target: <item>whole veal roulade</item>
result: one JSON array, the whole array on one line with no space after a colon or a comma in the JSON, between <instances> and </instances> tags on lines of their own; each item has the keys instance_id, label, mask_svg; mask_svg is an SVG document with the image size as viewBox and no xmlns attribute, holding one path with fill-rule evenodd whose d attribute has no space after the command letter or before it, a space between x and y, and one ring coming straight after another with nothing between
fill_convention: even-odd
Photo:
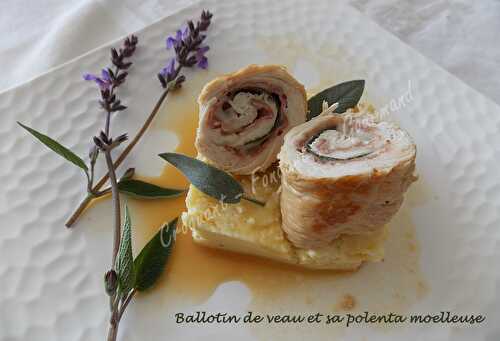
<instances>
[{"instance_id":1,"label":"whole veal roulade","mask_svg":"<svg viewBox=\"0 0 500 341\"><path fill-rule=\"evenodd\" d=\"M394 123L377 121L368 113L348 113L341 115L323 114L308 122L294 128L287 133L279 156L282 175L281 209L282 215L282 227L290 241L296 246L302 248L315 248L325 246L341 235L358 235L376 232L386 224L399 209L403 201L403 196L411 183L417 179L414 175L416 148L410 136Z\"/></svg>"},{"instance_id":2,"label":"whole veal roulade","mask_svg":"<svg viewBox=\"0 0 500 341\"><path fill-rule=\"evenodd\" d=\"M232 74L220 77L207 84L203 89L198 99L200 116L196 142L196 147L200 155L216 167L234 174L251 174L257 171L263 171L276 161L276 157L282 145L284 135L293 127L306 121L307 108L306 95L303 85L298 82L288 73L284 67L273 65L262 66L256 65L251 65Z\"/></svg>"}]
</instances>

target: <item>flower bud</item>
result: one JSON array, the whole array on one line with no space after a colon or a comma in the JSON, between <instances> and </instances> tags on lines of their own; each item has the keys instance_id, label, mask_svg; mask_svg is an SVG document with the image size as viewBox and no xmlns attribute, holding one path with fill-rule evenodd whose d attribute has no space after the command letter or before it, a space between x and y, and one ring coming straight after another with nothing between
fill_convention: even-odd
<instances>
[{"instance_id":1,"label":"flower bud","mask_svg":"<svg viewBox=\"0 0 500 341\"><path fill-rule=\"evenodd\" d=\"M161 73L158 73L157 76L162 86L162 88L166 88L167 84L167 83L164 77Z\"/></svg>"},{"instance_id":2,"label":"flower bud","mask_svg":"<svg viewBox=\"0 0 500 341\"><path fill-rule=\"evenodd\" d=\"M104 281L106 293L110 296L116 295L115 294L117 289L118 283L118 277L115 271L114 270L110 270L105 274L104 279Z\"/></svg>"},{"instance_id":3,"label":"flower bud","mask_svg":"<svg viewBox=\"0 0 500 341\"><path fill-rule=\"evenodd\" d=\"M196 64L198 60L196 56L192 55L194 56L191 56L186 60L184 64L188 67L190 67Z\"/></svg>"},{"instance_id":4,"label":"flower bud","mask_svg":"<svg viewBox=\"0 0 500 341\"><path fill-rule=\"evenodd\" d=\"M103 150L105 149L105 145L103 143L98 137L94 136L93 139L93 140L95 144L99 149Z\"/></svg>"},{"instance_id":5,"label":"flower bud","mask_svg":"<svg viewBox=\"0 0 500 341\"><path fill-rule=\"evenodd\" d=\"M182 84L186 79L184 75L180 75L175 81L174 91L175 90L180 88Z\"/></svg>"},{"instance_id":6,"label":"flower bud","mask_svg":"<svg viewBox=\"0 0 500 341\"><path fill-rule=\"evenodd\" d=\"M90 162L91 164L95 164L96 161L98 156L99 150L95 144L93 144L90 148L89 152L89 156Z\"/></svg>"}]
</instances>

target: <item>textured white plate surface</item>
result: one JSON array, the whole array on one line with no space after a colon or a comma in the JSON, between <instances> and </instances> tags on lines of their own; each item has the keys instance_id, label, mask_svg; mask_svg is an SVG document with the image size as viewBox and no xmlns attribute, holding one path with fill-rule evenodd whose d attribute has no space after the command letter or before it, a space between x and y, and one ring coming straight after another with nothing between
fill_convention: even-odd
<instances>
[{"instance_id":1,"label":"textured white plate surface","mask_svg":"<svg viewBox=\"0 0 500 341\"><path fill-rule=\"evenodd\" d=\"M129 80L121 94L129 109L114 122L113 130L134 133L161 92L155 75L170 55L164 48L164 39L187 19L197 17L202 7L210 9L216 14L208 37L210 72L188 73L187 85L179 100L193 101L202 81L251 63L284 63L311 91L345 80L363 77L366 81L365 99L379 106L389 104L411 88L411 101L391 114L414 138L418 147L417 167L425 197L412 206L410 217L420 245L420 268L428 290L425 295L412 301L404 312L438 312L443 310L487 315L486 323L473 327L438 325L350 328L329 333L319 328L285 327L287 339L314 338L372 340L412 338L418 340L500 340L498 299L500 291L500 176L500 108L412 50L349 7L332 1L276 1L252 0L241 2L229 1L205 1L162 20L138 33L141 42ZM84 179L81 173L38 144L14 123L19 120L62 141L82 155L86 155L90 139L103 123L98 113L95 88L80 79L85 71L95 72L108 63L108 51L106 47L90 53L29 83L0 95L1 126L0 171L0 340L103 340L107 324L107 300L102 289L102 275L108 265L111 242L109 203L102 203L93 208L73 231L64 228L65 218L80 200ZM203 336L207 339L274 339L271 326L257 333L244 326L177 326L171 312L203 310L244 312L250 305L250 293L243 284L232 282L221 285L209 300L199 306L181 298L159 304L157 291L144 296L131 305L121 328L122 339L195 340ZM128 161L142 174L156 175L163 164L155 155L174 148L176 139L163 128L161 115ZM365 268L344 285L381 288L371 292L384 303L393 275L386 265L373 264ZM316 295L326 294L335 283L324 283ZM307 308L321 311L323 306Z\"/></svg>"}]
</instances>

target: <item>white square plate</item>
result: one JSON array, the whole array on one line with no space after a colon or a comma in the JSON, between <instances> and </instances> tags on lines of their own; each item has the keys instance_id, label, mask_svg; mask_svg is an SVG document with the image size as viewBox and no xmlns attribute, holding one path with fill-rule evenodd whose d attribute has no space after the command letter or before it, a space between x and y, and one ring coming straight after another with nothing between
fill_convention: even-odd
<instances>
[{"instance_id":1,"label":"white square plate","mask_svg":"<svg viewBox=\"0 0 500 341\"><path fill-rule=\"evenodd\" d=\"M214 20L208 34L210 70L187 73L188 79L182 92L167 105L128 161L142 175L158 175L164 164L155 154L174 149L177 140L163 125L168 115L174 115L182 100L195 109L195 98L203 83L217 75L231 71L250 63L284 63L311 92L341 81L359 78L366 79L365 99L380 108L387 104L392 116L415 138L418 149L417 167L420 180L410 191L401 212L392 224L385 263L365 265L358 273L310 280L282 290L272 298L260 296L238 281L223 284L205 301L196 300L162 286L141 296L130 305L121 328L122 339L132 340L265 339L299 339L400 340L407 337L416 340L500 340L498 294L500 290L500 176L500 108L408 47L347 5L330 1L278 1L250 0L242 2L211 0L185 9L138 32L140 43L129 79L120 95L130 108L116 119L112 129L134 134L160 94L156 74L170 55L164 48L164 40L189 18L196 18L204 7L214 12ZM64 229L64 220L81 198L84 180L81 173L41 146L16 125L17 119L58 139L82 155L86 155L90 140L103 123L97 105L95 88L81 79L82 72L98 70L109 63L107 45L0 96L1 126L0 171L0 340L103 340L107 326L107 299L103 291L102 276L108 264L111 242L109 202L100 202L86 213L74 230ZM313 312L332 313L340 297L348 292L356 298L356 312L436 313L449 310L457 314L482 314L487 317L484 323L472 327L437 324L415 325L358 325L349 327L305 324L277 326L267 324L251 327L243 325L179 325L175 323L174 312L217 311L244 313L247 309L259 312ZM408 92L411 100L402 107L397 101ZM136 250L147 240L144 236L134 241Z\"/></svg>"}]
</instances>

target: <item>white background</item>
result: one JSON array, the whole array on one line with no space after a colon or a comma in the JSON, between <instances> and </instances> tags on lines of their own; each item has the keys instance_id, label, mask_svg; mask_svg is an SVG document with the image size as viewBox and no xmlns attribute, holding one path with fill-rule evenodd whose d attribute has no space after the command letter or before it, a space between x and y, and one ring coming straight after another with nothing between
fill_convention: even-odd
<instances>
[{"instance_id":1,"label":"white background","mask_svg":"<svg viewBox=\"0 0 500 341\"><path fill-rule=\"evenodd\" d=\"M18 0L0 0L0 62L1 68L0 91L22 83L46 71L110 41L143 27L189 4L191 0ZM500 33L500 1L496 0L423 0L419 1L397 0L349 0L351 4L404 41L473 87L500 104L500 45L498 41ZM332 1L332 20L338 20L339 26L343 20L335 17L335 6Z\"/></svg>"}]
</instances>

